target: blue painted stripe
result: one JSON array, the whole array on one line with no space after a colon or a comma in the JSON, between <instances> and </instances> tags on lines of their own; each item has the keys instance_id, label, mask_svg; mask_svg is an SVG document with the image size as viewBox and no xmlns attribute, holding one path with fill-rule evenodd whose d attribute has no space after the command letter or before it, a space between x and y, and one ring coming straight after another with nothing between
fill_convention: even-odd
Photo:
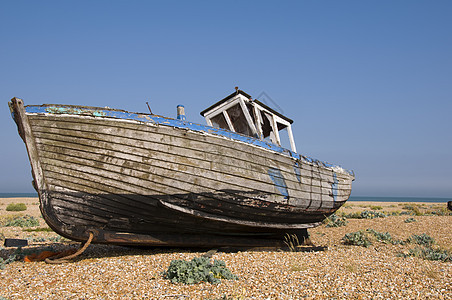
<instances>
[{"instance_id":1,"label":"blue painted stripe","mask_svg":"<svg viewBox=\"0 0 452 300\"><path fill-rule=\"evenodd\" d=\"M173 119L160 116L142 113L133 113L121 110L109 109L93 107L86 107L66 105L29 105L24 107L27 113L50 114L66 114L79 115L120 119L133 120L148 123L170 126L183 129L188 129L199 132L204 132L221 136L274 151L290 157L310 163L314 163L328 167L333 167L334 165L320 161L310 157L301 155L289 150L263 140L222 129L212 127L182 120ZM353 175L351 171L346 171L351 175Z\"/></svg>"},{"instance_id":2,"label":"blue painted stripe","mask_svg":"<svg viewBox=\"0 0 452 300\"><path fill-rule=\"evenodd\" d=\"M336 202L338 194L338 182L336 172L333 172L333 176L332 191L333 198L334 202Z\"/></svg>"},{"instance_id":3,"label":"blue painted stripe","mask_svg":"<svg viewBox=\"0 0 452 300\"><path fill-rule=\"evenodd\" d=\"M294 171L297 179L301 184L301 173L300 166L298 162L295 162L294 167L293 165Z\"/></svg>"},{"instance_id":4,"label":"blue painted stripe","mask_svg":"<svg viewBox=\"0 0 452 300\"><path fill-rule=\"evenodd\" d=\"M275 186L282 195L285 196L286 200L289 197L287 185L286 186L285 180L280 170L276 168L269 168L268 171L268 173L273 182Z\"/></svg>"}]
</instances>

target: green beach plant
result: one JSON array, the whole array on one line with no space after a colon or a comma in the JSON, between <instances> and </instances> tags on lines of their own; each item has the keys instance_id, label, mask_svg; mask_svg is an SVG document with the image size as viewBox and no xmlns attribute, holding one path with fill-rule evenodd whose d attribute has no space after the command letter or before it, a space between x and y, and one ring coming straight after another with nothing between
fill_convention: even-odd
<instances>
[{"instance_id":1,"label":"green beach plant","mask_svg":"<svg viewBox=\"0 0 452 300\"><path fill-rule=\"evenodd\" d=\"M394 243L394 241L392 237L388 232L382 233L369 228L366 231L371 234L375 237L377 241L384 243Z\"/></svg>"},{"instance_id":2,"label":"green beach plant","mask_svg":"<svg viewBox=\"0 0 452 300\"><path fill-rule=\"evenodd\" d=\"M11 256L6 259L6 260L0 257L0 270L2 270L6 268L6 265L14 261L15 261L15 257L12 259L11 260Z\"/></svg>"},{"instance_id":3,"label":"green beach plant","mask_svg":"<svg viewBox=\"0 0 452 300\"><path fill-rule=\"evenodd\" d=\"M380 206L374 205L376 206L372 205L371 204L370 209L375 210L381 210L382 208L382 206Z\"/></svg>"},{"instance_id":4,"label":"green beach plant","mask_svg":"<svg viewBox=\"0 0 452 300\"><path fill-rule=\"evenodd\" d=\"M397 210L395 211L393 211L385 213L387 216L397 216L401 215L401 211Z\"/></svg>"},{"instance_id":5,"label":"green beach plant","mask_svg":"<svg viewBox=\"0 0 452 300\"><path fill-rule=\"evenodd\" d=\"M361 230L359 231L345 234L345 235L342 239L345 245L351 245L367 247L373 244L371 242L369 236L369 234L365 231Z\"/></svg>"},{"instance_id":6,"label":"green beach plant","mask_svg":"<svg viewBox=\"0 0 452 300\"><path fill-rule=\"evenodd\" d=\"M343 215L347 218L364 219L365 219L384 218L388 216L382 212L365 210L364 211L347 214Z\"/></svg>"},{"instance_id":7,"label":"green beach plant","mask_svg":"<svg viewBox=\"0 0 452 300\"><path fill-rule=\"evenodd\" d=\"M347 245L352 245L368 247L368 246L372 245L372 242L379 242L387 244L387 243L394 244L403 244L403 242L398 240L394 240L391 235L387 232L383 233L370 228L350 233L346 234L342 239L343 243Z\"/></svg>"},{"instance_id":8,"label":"green beach plant","mask_svg":"<svg viewBox=\"0 0 452 300\"><path fill-rule=\"evenodd\" d=\"M452 261L452 254L446 250L439 249L435 249L430 247L416 247L414 248L409 250L409 254L405 256L412 256L417 257L428 260L441 261L445 262Z\"/></svg>"},{"instance_id":9,"label":"green beach plant","mask_svg":"<svg viewBox=\"0 0 452 300\"><path fill-rule=\"evenodd\" d=\"M409 211L410 214L414 214L416 216L420 216L424 215L420 210L418 205L414 204L408 204L403 207L403 208Z\"/></svg>"},{"instance_id":10,"label":"green beach plant","mask_svg":"<svg viewBox=\"0 0 452 300\"><path fill-rule=\"evenodd\" d=\"M25 211L27 208L25 204L23 203L11 203L7 205L6 210L7 211Z\"/></svg>"},{"instance_id":11,"label":"green beach plant","mask_svg":"<svg viewBox=\"0 0 452 300\"><path fill-rule=\"evenodd\" d=\"M337 227L346 226L348 222L345 217L338 216L338 215L334 213L324 220L323 223L326 224L326 227Z\"/></svg>"},{"instance_id":12,"label":"green beach plant","mask_svg":"<svg viewBox=\"0 0 452 300\"><path fill-rule=\"evenodd\" d=\"M164 278L171 280L172 283L176 283L193 284L201 282L208 282L214 284L219 283L220 279L237 280L237 276L233 274L230 270L226 268L225 262L220 260L216 260L212 263L210 262L210 258L204 257L194 257L191 261L181 260L175 260L171 261L169 268L164 274Z\"/></svg>"},{"instance_id":13,"label":"green beach plant","mask_svg":"<svg viewBox=\"0 0 452 300\"><path fill-rule=\"evenodd\" d=\"M427 212L426 214L430 215L443 216L450 216L452 215L452 211L448 210L447 207L443 207L433 210Z\"/></svg>"},{"instance_id":14,"label":"green beach plant","mask_svg":"<svg viewBox=\"0 0 452 300\"><path fill-rule=\"evenodd\" d=\"M450 251L442 249L438 247L434 248L430 246L416 246L408 251L408 252L403 253L399 253L398 256L405 257L409 257L411 256L421 258L427 260L439 261L448 262L452 262L452 254Z\"/></svg>"},{"instance_id":15,"label":"green beach plant","mask_svg":"<svg viewBox=\"0 0 452 300\"><path fill-rule=\"evenodd\" d=\"M8 227L12 226L25 227L34 227L39 226L39 221L35 217L27 215L23 216L17 216L11 219L7 220L4 226Z\"/></svg>"},{"instance_id":16,"label":"green beach plant","mask_svg":"<svg viewBox=\"0 0 452 300\"><path fill-rule=\"evenodd\" d=\"M19 258L19 253L21 252L21 248L17 248L15 252L11 254L5 259L4 259L0 257L0 270L1 270L5 269L6 265L7 265L15 261Z\"/></svg>"},{"instance_id":17,"label":"green beach plant","mask_svg":"<svg viewBox=\"0 0 452 300\"><path fill-rule=\"evenodd\" d=\"M408 253L401 253L400 256L405 257L413 256L428 260L434 260L439 261L448 262L452 261L452 254L450 251L442 249L437 245L435 240L430 236L424 233L423 234L410 236L406 241L408 243L413 243L417 245L415 248L410 249Z\"/></svg>"},{"instance_id":18,"label":"green beach plant","mask_svg":"<svg viewBox=\"0 0 452 300\"><path fill-rule=\"evenodd\" d=\"M419 235L414 235L410 236L407 240L407 242L412 243L413 243L424 246L430 246L436 243L434 239L428 235L424 233Z\"/></svg>"}]
</instances>

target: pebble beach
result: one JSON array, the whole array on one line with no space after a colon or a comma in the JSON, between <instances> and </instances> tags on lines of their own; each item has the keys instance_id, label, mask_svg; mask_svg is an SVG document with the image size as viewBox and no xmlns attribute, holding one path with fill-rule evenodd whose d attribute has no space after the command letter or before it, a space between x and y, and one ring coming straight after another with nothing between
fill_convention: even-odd
<instances>
[{"instance_id":1,"label":"pebble beach","mask_svg":"<svg viewBox=\"0 0 452 300\"><path fill-rule=\"evenodd\" d=\"M420 257L406 255L414 246L410 244L374 241L367 247L343 244L342 238L348 233L369 229L390 234L393 240L405 241L413 235L427 234L434 239L436 248L452 252L452 215L429 215L429 211L445 211L446 203L410 203L417 208L416 215L410 215L409 203L346 202L339 212L345 214L367 210L385 213L387 218L359 219L348 218L346 226L336 227L320 226L309 230L311 241L317 246L327 246L326 251L308 252L298 252L276 249L224 251L220 249L211 258L224 261L233 274L238 276L239 280L223 280L218 284L203 283L188 285L180 283L175 284L164 278L163 274L172 260L181 259L188 260L203 255L208 249L168 249L164 248L142 249L104 245L90 245L86 252L72 262L58 265L35 262L13 261L0 270L0 299L452 299L452 262L424 259ZM77 248L79 244L58 237L56 233L49 231L32 231L37 228L48 228L40 214L37 198L1 198L0 203L0 223L15 216L31 215L37 218L40 224L28 231L16 226L0 226L0 238L20 238L29 240L29 246L23 248L39 251L49 247L58 250ZM5 211L9 203L25 203L28 209L19 212ZM7 259L16 249L12 247L3 247L3 240L0 249L0 258ZM406 222L409 217L415 221Z\"/></svg>"}]
</instances>

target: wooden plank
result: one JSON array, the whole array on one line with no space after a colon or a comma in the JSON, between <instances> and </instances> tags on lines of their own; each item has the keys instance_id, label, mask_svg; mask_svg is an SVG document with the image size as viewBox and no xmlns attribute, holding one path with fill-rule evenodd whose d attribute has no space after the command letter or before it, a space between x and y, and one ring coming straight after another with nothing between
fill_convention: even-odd
<instances>
[{"instance_id":1,"label":"wooden plank","mask_svg":"<svg viewBox=\"0 0 452 300\"><path fill-rule=\"evenodd\" d=\"M145 214L146 210L144 208L141 213L129 214L124 215L118 214L117 210L111 211L105 208L99 208L99 204L91 205L90 201L95 200L96 197L90 197L89 201L84 201L83 199L66 194L61 193L53 196L52 199L56 198L69 203L63 204L59 203L59 207L65 207L71 211L71 214L80 216L85 214L85 218L92 215L100 217L117 218L131 216L136 219L141 217L143 221L152 220L155 222L161 219L160 222L165 222L165 218L159 217L158 215L154 216L151 214ZM286 213L282 214L280 213L281 218L279 222L284 222L291 223L309 218L313 218L315 216L308 216L302 217L298 214L291 215ZM263 218L257 215L251 219L255 220L265 220L269 221L275 218L279 213L275 213L273 217ZM246 214L242 213L245 220L250 218L249 209ZM240 217L232 215L233 219ZM155 210L152 206L150 210ZM94 201L96 203L99 201Z\"/></svg>"},{"instance_id":2,"label":"wooden plank","mask_svg":"<svg viewBox=\"0 0 452 300\"><path fill-rule=\"evenodd\" d=\"M149 197L147 202L140 201L138 202L134 200L134 197L120 194L111 194L90 188L91 187L85 186L81 187L79 184L68 181L74 178L62 175L58 179L48 176L49 190L52 191L52 197L59 195L66 198L70 201L80 204L82 206L90 206L99 208L107 213L113 213L123 217L143 214L146 215L152 215L148 211L156 208L157 204L155 200L151 202ZM64 184L65 187L59 186L54 184ZM75 189L70 189L65 186L70 186ZM61 179L63 176L66 180Z\"/></svg>"},{"instance_id":3,"label":"wooden plank","mask_svg":"<svg viewBox=\"0 0 452 300\"><path fill-rule=\"evenodd\" d=\"M66 163L70 163L72 160L73 159L69 159L63 164L65 165ZM98 180L98 183L95 184L98 185L103 186L100 181L102 180ZM78 166L74 167L77 169L83 169L83 166L80 167L80 168ZM94 183L96 182L92 179L88 182L90 183ZM120 193L124 191L122 191L114 191L114 193ZM61 178L61 175L58 175L60 176L56 176L59 178ZM59 171L63 173L67 171ZM73 173L72 176L74 176ZM110 177L112 176L107 176Z\"/></svg>"},{"instance_id":4,"label":"wooden plank","mask_svg":"<svg viewBox=\"0 0 452 300\"><path fill-rule=\"evenodd\" d=\"M85 169L83 173L76 173L78 172L71 169L62 169L68 167L66 166L61 168L61 173L69 174L74 177L79 178L78 180L83 180L84 184L88 185L92 184L95 187L106 181L102 178L100 179L98 178L96 179L91 172L87 172ZM147 194L150 192L159 194L163 195L165 194L160 192L165 189L158 189L152 190L150 188ZM54 167L45 164L45 169L51 169ZM118 185L118 183L110 180L110 182L105 182L109 184L114 184ZM215 202L218 206L219 200L220 202L225 199L218 199ZM178 197L177 194L170 194L176 198ZM130 190L132 187L126 183L126 187L127 185ZM266 210L262 210L256 211L258 213ZM239 195L234 195L234 197L239 198ZM183 201L185 199L181 198L179 201ZM203 205L206 205L208 203L203 202ZM235 202L236 206L240 203L236 203ZM51 172L55 172L52 169ZM123 191L126 193L129 191ZM74 169L79 169L78 167ZM216 196L211 196L214 198Z\"/></svg>"},{"instance_id":5,"label":"wooden plank","mask_svg":"<svg viewBox=\"0 0 452 300\"><path fill-rule=\"evenodd\" d=\"M216 189L220 189L218 183L223 183L225 188L229 186L229 188L244 188L248 190L254 187L250 185L239 184L252 179L236 176L231 168L230 174L207 169L203 169L167 161L161 161L157 156L152 155L153 159L146 159L143 163L143 157L136 156L135 154L109 153L108 157L102 153L104 149L96 148L91 148L89 152L75 149L70 149L68 144L62 144L68 148L55 147L53 142L44 140L40 140L42 151L49 152L55 154L64 153L64 156L69 156L89 159L95 162L102 162L109 165L116 166L120 166L123 168L134 169L146 172L162 173L168 171L170 174L176 172L185 174L190 177L194 176L205 179L207 181L214 181ZM265 184L269 189L273 190L274 186L269 180L266 182L258 180L252 180L260 185L256 186L260 188ZM176 161L178 156L174 156ZM153 168L159 169L154 171Z\"/></svg>"},{"instance_id":6,"label":"wooden plank","mask_svg":"<svg viewBox=\"0 0 452 300\"><path fill-rule=\"evenodd\" d=\"M157 134L156 128L163 133L164 137L156 138L156 141L171 137L182 137L185 142L200 142L202 149L208 145L215 145L229 148L235 152L242 153L246 153L250 154L254 157L263 155L264 158L269 158L275 161L286 163L289 161L296 161L292 158L284 155L274 155L272 150L265 149L257 146L251 146L242 142L238 142L219 136L209 135L166 126L157 126L148 124L120 121L122 120L117 120L93 118L82 118L75 116L63 120L69 122L87 122L90 127L93 123L97 126L105 126L110 129L117 127L122 129L127 128L132 129L133 132L153 132ZM60 121L62 117L60 116L53 117L49 117L56 121ZM41 116L41 120L48 121L46 118ZM195 144L190 144L190 147L195 147ZM82 130L82 126L78 129ZM349 176L347 173L343 175ZM35 116L33 117L40 118Z\"/></svg>"},{"instance_id":7,"label":"wooden plank","mask_svg":"<svg viewBox=\"0 0 452 300\"><path fill-rule=\"evenodd\" d=\"M146 166L141 166L141 169L139 164L135 165L133 167L144 172L148 171L148 167ZM122 169L123 167L124 169L125 165L124 162L117 160L119 161L112 161L113 166L118 165L120 165ZM329 187L325 189L324 193L331 194L331 190ZM78 155L81 157L85 157L88 155L82 155L85 153L82 153ZM217 184L216 180L214 180L214 184L216 185ZM65 153L66 156L70 154L71 153ZM187 174L187 176L192 176L192 174ZM108 165L105 169L109 169ZM88 164L89 166L89 162L84 164ZM97 161L96 159L93 163ZM207 188L211 188L213 187L209 187ZM67 161L70 162L70 161L71 160Z\"/></svg>"},{"instance_id":8,"label":"wooden plank","mask_svg":"<svg viewBox=\"0 0 452 300\"><path fill-rule=\"evenodd\" d=\"M314 189L310 191L313 192L315 193L317 191ZM318 181L319 187L321 185L320 181L319 183ZM327 177L324 177L324 179L327 179ZM294 190L296 189L294 189L292 187L291 191L292 189ZM321 192L320 189L319 192ZM319 172L320 174L320 171Z\"/></svg>"},{"instance_id":9,"label":"wooden plank","mask_svg":"<svg viewBox=\"0 0 452 300\"><path fill-rule=\"evenodd\" d=\"M259 174L260 173L256 172L251 173L249 171L248 169L248 173L250 174L246 174L245 176L249 176L248 177L253 175L253 174L254 173L254 175L259 175ZM296 185L295 187L291 187L290 185L291 183L289 179L288 181L288 185L290 188L297 189ZM227 173L225 174L231 173L232 170L234 170L234 169L230 169L224 173ZM268 181L268 176L263 174L261 176L263 175L264 176L264 180L267 179ZM331 176L330 176L330 178L333 178ZM262 178L259 180L263 180ZM331 183L332 183L332 179L331 179ZM154 154L157 155L159 154ZM180 156L175 156L178 157ZM212 167L212 162L211 165ZM174 155L173 156L174 158Z\"/></svg>"},{"instance_id":10,"label":"wooden plank","mask_svg":"<svg viewBox=\"0 0 452 300\"><path fill-rule=\"evenodd\" d=\"M77 180L77 183L72 183L72 186L76 189L69 189L49 184L49 188L57 193L52 192L52 199L56 198L86 207L91 207L102 210L99 216L112 215L117 215L113 220L125 219L144 220L153 220L154 223L164 223L168 221L167 213L162 213L162 209L157 206L158 199L148 196L125 194L110 194L107 192L96 190L87 191L87 184L81 186L82 180ZM192 224L176 215L172 215L171 219L173 223L176 222L182 226L188 226ZM76 207L72 207L71 212L79 210ZM74 177L66 176L68 180L74 179ZM64 185L70 184L69 181L64 181ZM55 182L59 180L49 177ZM65 175L59 174L59 179ZM148 201L142 201L143 197ZM125 205L128 209L123 209ZM110 224L112 219L108 220ZM126 212L126 215L121 215Z\"/></svg>"},{"instance_id":11,"label":"wooden plank","mask_svg":"<svg viewBox=\"0 0 452 300\"><path fill-rule=\"evenodd\" d=\"M223 137L210 135L166 126L148 126L141 124L134 124L130 122L113 121L109 120L72 117L71 120L62 121L57 118L58 125L58 129L69 129L82 132L90 133L95 125L96 132L100 132L104 135L110 135L114 130L114 135L119 137L136 139L138 142L147 141L158 143L164 143L186 148L199 150L203 152L207 148L209 148L209 152L224 155L225 149L233 150L236 155L230 157L234 158L238 156L242 158L246 161L263 158L268 160L269 156L261 157L261 153L268 150L255 146L245 145ZM49 119L40 120L39 125L42 126L51 127L53 121ZM276 161L281 158L275 156L272 160ZM249 150L257 150L255 154ZM288 156L284 159L290 159Z\"/></svg>"},{"instance_id":12,"label":"wooden plank","mask_svg":"<svg viewBox=\"0 0 452 300\"><path fill-rule=\"evenodd\" d=\"M74 174L71 170L67 170L68 167L66 163L62 163L60 166L61 170L59 172L62 174L69 174L72 176L76 176L79 178L75 172ZM94 177L90 177L88 182L84 184L91 184L95 187L102 186L103 178L99 179L95 179ZM236 201L234 204L236 206L240 206L240 195L236 194L231 194ZM93 174L92 170L90 171L83 167L76 166L73 168L79 170L83 169L84 173ZM156 187L155 189L150 190L155 193L158 193L166 189ZM217 206L219 202L224 202L224 198L219 198L212 202ZM46 171L48 169L52 172L56 172L51 167L46 164L45 167ZM261 213L266 210L265 207L255 211L257 214ZM60 178L62 175L53 176L50 174L47 176L51 178L56 177ZM208 206L208 202L205 201L201 204ZM286 211L291 210L290 208L285 208ZM129 182L125 183L130 188ZM130 191L122 191L124 194ZM126 178L123 176L122 180L124 181ZM87 174L83 174L83 176L87 177ZM119 193L116 189L114 193ZM110 178L113 176L104 176ZM215 196L212 196L213 199L216 199ZM97 172L97 176L98 174L101 172ZM179 199L182 201L185 199ZM244 208L246 207L242 207L242 209Z\"/></svg>"},{"instance_id":13,"label":"wooden plank","mask_svg":"<svg viewBox=\"0 0 452 300\"><path fill-rule=\"evenodd\" d=\"M149 171L149 167L159 167L169 172L174 172L175 169L177 172L186 173L187 177L194 176L206 179L206 182L213 180L214 187L208 185L208 188L213 188L220 189L218 183L223 182L225 190L227 187L228 189L236 187L240 189L247 189L253 187L249 179L237 178L228 174L214 173L208 170L198 170L194 168L185 166L182 168L176 164L164 162L164 164L157 159L150 160L147 164L139 163L140 158L135 158L131 155L128 155L128 160L132 159L135 163L131 166L129 166L128 161L123 159L119 159L112 157L108 157L108 159L96 153L92 153L69 149L64 149L64 155L84 158L88 157L96 162L102 161L106 161L114 166L119 166L131 168L135 168L144 172ZM43 151L58 153L59 148L52 145L47 145ZM253 188L263 190L262 184L266 184L271 192L274 188L274 184L263 183L259 183L259 185ZM292 197L298 197L298 193L291 191ZM241 181L243 185L238 185L234 183L236 181ZM309 187L305 189L309 191ZM172 177L174 175L167 175Z\"/></svg>"},{"instance_id":14,"label":"wooden plank","mask_svg":"<svg viewBox=\"0 0 452 300\"><path fill-rule=\"evenodd\" d=\"M297 189L297 186L294 187L289 185L291 184L288 180L288 184L289 188L296 189ZM264 177L263 179L261 178L260 180L267 179L268 181L268 175L263 175ZM157 156L159 156L159 153L158 153L151 154L152 157ZM225 172L233 173L231 169L227 170ZM134 153L140 149L136 148L135 149ZM215 165L211 163L210 165L213 167L214 166L216 166L216 163ZM250 174L246 174L247 176L251 176L252 174L252 173ZM130 152L132 152L133 147L132 149L130 146ZM176 160L179 156L175 156ZM104 144L103 146L106 147L108 146ZM88 142L84 141L85 144ZM128 143L134 143L132 142L128 141L130 142ZM260 174L255 172L254 172L256 174ZM320 183L317 184L320 185ZM146 151L145 149L144 151ZM194 162L193 164L195 164ZM52 142L53 144L53 141ZM174 155L173 156L174 158Z\"/></svg>"},{"instance_id":15,"label":"wooden plank","mask_svg":"<svg viewBox=\"0 0 452 300\"><path fill-rule=\"evenodd\" d=\"M55 213L60 223L59 229L64 231L64 227L60 225L65 225L73 227L81 226L86 227L98 228L102 228L107 222L106 220L99 221L98 219L94 219L90 217L81 215L74 216L67 208L55 205L51 208L55 211Z\"/></svg>"}]
</instances>

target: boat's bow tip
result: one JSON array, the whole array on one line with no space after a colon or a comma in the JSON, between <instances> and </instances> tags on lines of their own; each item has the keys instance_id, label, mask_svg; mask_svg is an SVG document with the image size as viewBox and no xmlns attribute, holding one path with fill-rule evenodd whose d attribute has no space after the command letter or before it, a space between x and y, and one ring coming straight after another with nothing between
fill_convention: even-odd
<instances>
[{"instance_id":1,"label":"boat's bow tip","mask_svg":"<svg viewBox=\"0 0 452 300\"><path fill-rule=\"evenodd\" d=\"M19 103L23 103L23 100L22 99L17 97L13 97L10 101L9 103L15 103L13 104Z\"/></svg>"},{"instance_id":2,"label":"boat's bow tip","mask_svg":"<svg viewBox=\"0 0 452 300\"><path fill-rule=\"evenodd\" d=\"M24 103L22 99L15 97L13 97L8 103L8 105L12 114L17 110L17 106L24 105Z\"/></svg>"}]
</instances>

